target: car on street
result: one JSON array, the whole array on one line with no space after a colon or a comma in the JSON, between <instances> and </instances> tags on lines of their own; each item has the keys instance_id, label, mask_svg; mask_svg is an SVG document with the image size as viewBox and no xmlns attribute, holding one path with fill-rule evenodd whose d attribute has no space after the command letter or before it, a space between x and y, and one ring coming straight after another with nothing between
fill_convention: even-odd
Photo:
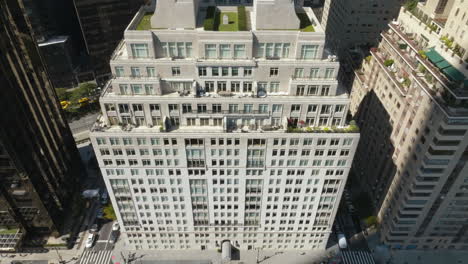
<instances>
[{"instance_id":1,"label":"car on street","mask_svg":"<svg viewBox=\"0 0 468 264\"><path fill-rule=\"evenodd\" d=\"M347 243L345 235L343 233L339 233L338 236L338 244L341 249L346 249L347 247Z\"/></svg>"},{"instance_id":2,"label":"car on street","mask_svg":"<svg viewBox=\"0 0 468 264\"><path fill-rule=\"evenodd\" d=\"M97 212L97 213L96 217L99 218L103 218L104 215L103 210L102 208L99 208Z\"/></svg>"},{"instance_id":3,"label":"car on street","mask_svg":"<svg viewBox=\"0 0 468 264\"><path fill-rule=\"evenodd\" d=\"M86 240L85 247L87 248L91 248L93 245L95 241L96 237L96 235L94 234L89 234Z\"/></svg>"},{"instance_id":4,"label":"car on street","mask_svg":"<svg viewBox=\"0 0 468 264\"><path fill-rule=\"evenodd\" d=\"M119 224L117 221L113 223L112 228L113 231L118 231L120 228Z\"/></svg>"},{"instance_id":5,"label":"car on street","mask_svg":"<svg viewBox=\"0 0 468 264\"><path fill-rule=\"evenodd\" d=\"M112 244L116 242L118 238L118 231L113 231L110 236L109 241L109 243L113 243Z\"/></svg>"},{"instance_id":6,"label":"car on street","mask_svg":"<svg viewBox=\"0 0 468 264\"><path fill-rule=\"evenodd\" d=\"M97 232L99 229L99 227L97 223L95 223L91 226L90 231L93 232Z\"/></svg>"},{"instance_id":7,"label":"car on street","mask_svg":"<svg viewBox=\"0 0 468 264\"><path fill-rule=\"evenodd\" d=\"M108 202L108 195L107 191L104 191L101 196L101 203L102 205L106 205Z\"/></svg>"}]
</instances>

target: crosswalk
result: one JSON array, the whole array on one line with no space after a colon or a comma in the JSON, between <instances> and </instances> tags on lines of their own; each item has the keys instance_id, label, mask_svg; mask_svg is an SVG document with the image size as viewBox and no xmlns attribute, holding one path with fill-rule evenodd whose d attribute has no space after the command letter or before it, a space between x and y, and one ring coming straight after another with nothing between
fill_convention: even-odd
<instances>
[{"instance_id":1,"label":"crosswalk","mask_svg":"<svg viewBox=\"0 0 468 264\"><path fill-rule=\"evenodd\" d=\"M369 252L365 251L357 251L343 250L342 252L341 250L343 262L345 264L375 264L375 262L372 256Z\"/></svg>"},{"instance_id":2,"label":"crosswalk","mask_svg":"<svg viewBox=\"0 0 468 264\"><path fill-rule=\"evenodd\" d=\"M111 250L99 251L94 251L90 250L84 252L80 260L79 264L109 264L112 252Z\"/></svg>"}]
</instances>

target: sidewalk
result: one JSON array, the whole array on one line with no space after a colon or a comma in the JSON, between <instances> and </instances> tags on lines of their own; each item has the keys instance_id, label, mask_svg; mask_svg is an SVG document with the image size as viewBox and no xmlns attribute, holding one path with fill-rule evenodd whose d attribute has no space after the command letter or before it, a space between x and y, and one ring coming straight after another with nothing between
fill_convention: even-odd
<instances>
[{"instance_id":1,"label":"sidewalk","mask_svg":"<svg viewBox=\"0 0 468 264\"><path fill-rule=\"evenodd\" d=\"M213 264L230 263L238 263L253 264L257 263L257 253L260 264L305 264L320 263L337 254L338 250L338 245L326 250L317 250L313 251L309 250L276 251L270 250L261 250L239 251L240 259L226 262L221 260L221 253L214 250L186 250L182 251L178 250L144 250L130 251L122 249L125 247L123 240L119 240L111 256L112 264L124 264L125 262L122 257L128 258L129 254L135 253L136 263L149 264L162 264L166 261L172 261L169 263L174 263L174 261L182 261L186 260L203 262L212 262Z\"/></svg>"},{"instance_id":2,"label":"sidewalk","mask_svg":"<svg viewBox=\"0 0 468 264\"><path fill-rule=\"evenodd\" d=\"M19 253L5 254L1 254L0 260L0 264L9 264L13 261L48 261L49 264L58 264L60 259L69 263L74 263L71 259L76 258L73 260L78 260L83 251L84 246L82 249L76 250L73 249L69 250L59 250L49 249L49 252L45 253Z\"/></svg>"}]
</instances>

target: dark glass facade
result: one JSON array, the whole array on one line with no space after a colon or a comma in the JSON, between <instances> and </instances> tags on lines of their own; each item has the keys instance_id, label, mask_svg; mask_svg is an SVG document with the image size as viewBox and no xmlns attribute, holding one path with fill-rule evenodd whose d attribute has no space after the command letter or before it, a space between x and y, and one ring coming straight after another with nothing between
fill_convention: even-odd
<instances>
[{"instance_id":1,"label":"dark glass facade","mask_svg":"<svg viewBox=\"0 0 468 264\"><path fill-rule=\"evenodd\" d=\"M26 17L23 0L5 0L0 2L0 122L1 126L0 133L0 251L15 250L19 245L20 239L6 237L15 232L23 234L59 234L63 225L63 221L71 205L71 199L78 190L80 177L82 172L80 158L70 130L64 118L55 92L49 78L36 42L33 36L31 25Z\"/></svg>"},{"instance_id":2,"label":"dark glass facade","mask_svg":"<svg viewBox=\"0 0 468 264\"><path fill-rule=\"evenodd\" d=\"M91 62L94 68L97 80L100 84L110 75L111 71L109 65L110 57L120 41L123 39L123 32L139 9L145 2L144 0L74 0L85 39Z\"/></svg>"}]
</instances>

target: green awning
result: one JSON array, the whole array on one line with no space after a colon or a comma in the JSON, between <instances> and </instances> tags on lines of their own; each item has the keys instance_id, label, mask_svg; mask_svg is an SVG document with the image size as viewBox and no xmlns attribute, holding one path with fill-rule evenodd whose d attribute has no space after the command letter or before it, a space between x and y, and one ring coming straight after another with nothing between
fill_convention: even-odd
<instances>
[{"instance_id":1,"label":"green awning","mask_svg":"<svg viewBox=\"0 0 468 264\"><path fill-rule=\"evenodd\" d=\"M446 76L449 78L453 81L461 81L465 80L465 77L462 73L452 66L448 67L441 70L446 74Z\"/></svg>"},{"instance_id":2,"label":"green awning","mask_svg":"<svg viewBox=\"0 0 468 264\"><path fill-rule=\"evenodd\" d=\"M449 64L445 59L437 63L436 62L436 66L440 69L443 69L448 67L452 67L451 66L450 62Z\"/></svg>"},{"instance_id":3,"label":"green awning","mask_svg":"<svg viewBox=\"0 0 468 264\"><path fill-rule=\"evenodd\" d=\"M430 48L425 54L431 62L436 63L443 61L444 59L439 53L432 48L431 49Z\"/></svg>"}]
</instances>

